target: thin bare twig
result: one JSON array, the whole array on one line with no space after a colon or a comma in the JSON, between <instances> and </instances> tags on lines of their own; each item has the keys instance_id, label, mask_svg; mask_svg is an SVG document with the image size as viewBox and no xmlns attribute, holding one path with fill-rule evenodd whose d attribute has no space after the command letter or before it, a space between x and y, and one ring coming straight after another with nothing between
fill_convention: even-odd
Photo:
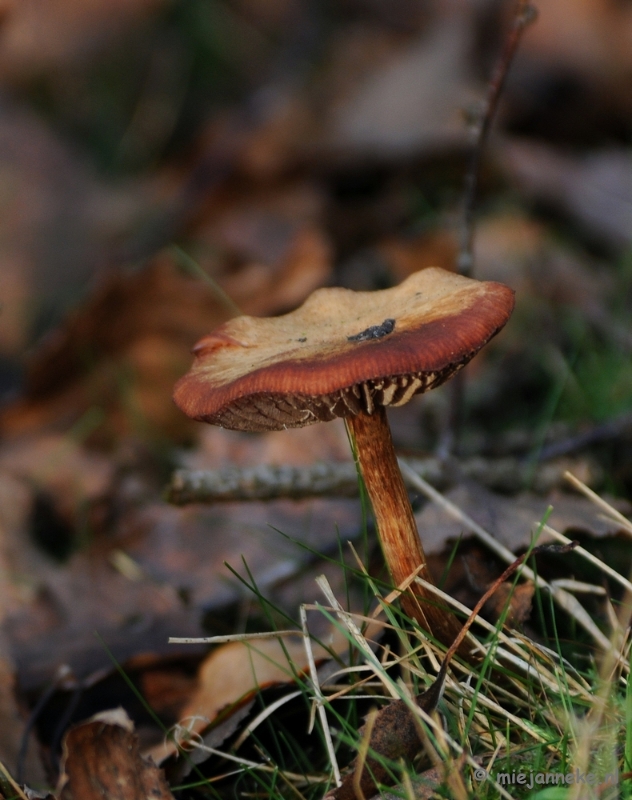
<instances>
[{"instance_id":1,"label":"thin bare twig","mask_svg":"<svg viewBox=\"0 0 632 800\"><path fill-rule=\"evenodd\" d=\"M525 29L536 19L537 11L527 0L519 0L514 20L488 86L487 95L475 126L470 161L465 180L463 222L460 251L458 261L458 269L460 273L467 276L471 275L473 267L474 211L481 163L485 147L503 88L511 65Z\"/></svg>"},{"instance_id":2,"label":"thin bare twig","mask_svg":"<svg viewBox=\"0 0 632 800\"><path fill-rule=\"evenodd\" d=\"M473 138L468 167L466 171L463 200L463 213L457 269L459 273L465 276L471 276L474 270L475 206L481 165L485 148L491 127L508 72L526 27L534 21L537 15L536 8L526 0L519 0L514 20L500 56L488 85L487 94L479 113L473 132ZM455 377L451 385L449 411L440 440L437 452L439 457L445 459L454 451L459 437L463 411L465 376L461 373Z\"/></svg>"},{"instance_id":3,"label":"thin bare twig","mask_svg":"<svg viewBox=\"0 0 632 800\"><path fill-rule=\"evenodd\" d=\"M570 472L565 473L565 477L577 490L583 494L597 506L603 510L608 517L621 525L628 533L632 533L632 522L628 519L610 504L594 492L583 482Z\"/></svg>"}]
</instances>

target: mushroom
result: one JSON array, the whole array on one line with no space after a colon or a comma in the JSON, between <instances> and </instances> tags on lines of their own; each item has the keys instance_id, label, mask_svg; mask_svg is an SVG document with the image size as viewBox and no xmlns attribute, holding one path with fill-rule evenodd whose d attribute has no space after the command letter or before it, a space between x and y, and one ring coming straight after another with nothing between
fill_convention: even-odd
<instances>
[{"instance_id":1,"label":"mushroom","mask_svg":"<svg viewBox=\"0 0 632 800\"><path fill-rule=\"evenodd\" d=\"M387 566L396 585L403 585L414 573L432 582L394 450L385 408L404 405L415 395L439 386L461 369L506 323L514 306L514 292L500 283L475 281L434 267L415 273L395 288L371 292L356 292L341 288L317 289L299 309L276 318L235 317L199 341L193 349L195 360L190 372L176 383L174 402L191 418L236 430L263 431L299 427L340 417L345 418L371 504ZM402 596L403 609L445 644L451 642L460 627L449 611L437 605L436 596L414 581Z\"/></svg>"}]
</instances>

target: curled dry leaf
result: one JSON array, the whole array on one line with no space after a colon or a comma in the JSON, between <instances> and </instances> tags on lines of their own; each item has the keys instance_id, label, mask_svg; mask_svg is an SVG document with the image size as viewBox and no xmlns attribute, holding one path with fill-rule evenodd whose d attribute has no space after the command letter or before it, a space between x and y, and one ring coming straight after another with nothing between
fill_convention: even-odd
<instances>
[{"instance_id":1,"label":"curled dry leaf","mask_svg":"<svg viewBox=\"0 0 632 800\"><path fill-rule=\"evenodd\" d=\"M495 622L505 613L505 624L511 627L515 627L527 620L531 612L531 602L536 587L531 580L524 580L517 584L512 580L499 585L484 605L484 615ZM467 553L461 560L464 574L460 576L459 559L457 559L455 572L450 575L450 581L457 582L463 587L457 598L464 602L466 586L473 592L473 598L466 601L470 605L493 583L497 576L497 568L490 563L484 548L477 544L470 544L467 548Z\"/></svg>"},{"instance_id":2,"label":"curled dry leaf","mask_svg":"<svg viewBox=\"0 0 632 800\"><path fill-rule=\"evenodd\" d=\"M221 710L236 703L255 691L275 684L292 683L296 674L305 674L308 670L307 658L301 634L284 636L282 642L278 639L257 639L246 642L231 642L214 650L201 665L198 676L198 688L179 716L191 733L200 733L216 718ZM331 659L331 653L345 653L348 646L347 638L338 627L328 627L322 631L318 630L319 638L327 647L312 641L311 645L316 665L321 661ZM172 741L151 749L148 754L159 765L176 752ZM375 639L382 630L380 623L371 623L365 632L367 640ZM318 615L314 621L316 629L322 621Z\"/></svg>"},{"instance_id":3,"label":"curled dry leaf","mask_svg":"<svg viewBox=\"0 0 632 800\"><path fill-rule=\"evenodd\" d=\"M289 683L294 680L294 674L307 671L307 658L302 638L298 633L296 637L283 637L283 644L277 639L265 639L248 642L232 642L216 649L208 656L200 668L198 689L180 715L182 720L193 720L186 728L197 734L203 731L223 707L231 705L255 689L260 689L274 684ZM161 763L177 750L170 740L148 753L157 763ZM340 652L347 646L346 637L335 627L331 641L331 651ZM320 645L311 643L316 662L330 657L330 652Z\"/></svg>"},{"instance_id":4,"label":"curled dry leaf","mask_svg":"<svg viewBox=\"0 0 632 800\"><path fill-rule=\"evenodd\" d=\"M114 271L103 278L89 299L41 344L28 365L24 392L18 400L4 409L0 421L2 432L9 436L50 428L69 427L95 406L105 414L98 432L101 438L140 432L139 418L149 429L167 431L176 436L183 433L182 423L170 405L170 386L187 364L186 351L211 320L220 321L229 315L219 304L210 288L178 271L169 260L163 259L134 274Z\"/></svg>"},{"instance_id":5,"label":"curled dry leaf","mask_svg":"<svg viewBox=\"0 0 632 800\"><path fill-rule=\"evenodd\" d=\"M386 763L404 759L409 761L422 750L416 719L405 702L401 700L396 700L379 710L373 719L373 727L369 731L369 724L360 729L360 735L369 737L370 753L378 753L379 757L367 756L360 777L355 773L357 761L353 762L340 787L326 797L326 800L354 800L359 796L370 796L380 783L388 783L390 770Z\"/></svg>"},{"instance_id":6,"label":"curled dry leaf","mask_svg":"<svg viewBox=\"0 0 632 800\"><path fill-rule=\"evenodd\" d=\"M122 708L97 714L86 722L71 729L65 736L62 769L57 796L59 800L102 800L107 797L122 800L174 800L162 772L154 763L140 756L138 740L133 728L133 724Z\"/></svg>"},{"instance_id":7,"label":"curled dry leaf","mask_svg":"<svg viewBox=\"0 0 632 800\"><path fill-rule=\"evenodd\" d=\"M7 437L69 427L89 412L100 411L104 419L90 439L105 444L130 434L144 438L161 432L176 440L191 437L191 428L171 402L171 388L189 364L188 350L207 329L223 322L234 313L219 302L216 291L208 282L184 274L167 254L135 273L114 270L103 276L90 298L36 349L27 366L25 387L21 397L3 409L0 419L0 429ZM331 267L330 246L325 236L316 226L298 227L283 248L277 263L248 263L231 276L218 280L243 310L264 313L283 311L301 302L309 292L326 281Z\"/></svg>"}]
</instances>

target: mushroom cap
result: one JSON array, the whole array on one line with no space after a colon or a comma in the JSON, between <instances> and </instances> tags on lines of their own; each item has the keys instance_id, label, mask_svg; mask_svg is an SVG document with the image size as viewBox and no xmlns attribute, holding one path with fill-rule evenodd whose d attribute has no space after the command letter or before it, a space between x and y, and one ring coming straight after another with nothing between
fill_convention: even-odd
<instances>
[{"instance_id":1,"label":"mushroom cap","mask_svg":"<svg viewBox=\"0 0 632 800\"><path fill-rule=\"evenodd\" d=\"M412 396L440 385L467 363L506 323L514 307L514 291L499 283L475 281L434 267L415 273L396 287L374 292L356 292L341 288L317 289L300 308L283 316L270 318L242 316L230 320L199 341L193 350L196 358L191 369L175 386L174 399L179 408L193 418L236 430L257 431L297 427L361 413L371 414L377 406L400 406L409 401Z\"/></svg>"}]
</instances>

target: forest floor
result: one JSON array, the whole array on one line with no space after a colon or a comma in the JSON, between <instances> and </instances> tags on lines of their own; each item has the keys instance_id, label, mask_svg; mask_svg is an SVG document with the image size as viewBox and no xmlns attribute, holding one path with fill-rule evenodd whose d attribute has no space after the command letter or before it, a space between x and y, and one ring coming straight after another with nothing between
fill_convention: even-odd
<instances>
[{"instance_id":1,"label":"forest floor","mask_svg":"<svg viewBox=\"0 0 632 800\"><path fill-rule=\"evenodd\" d=\"M444 649L402 613L382 560L366 495L357 477L343 420L286 431L247 434L191 421L172 403L173 384L189 370L194 343L237 313L268 317L288 313L324 285L367 291L393 286L427 266L456 271L473 231L473 278L503 282L517 293L511 321L466 368L458 392L448 384L388 412L397 453L408 465L407 489L433 576L462 620L512 559L537 544L577 540L573 553L538 555L488 601L473 632L480 644L478 660L453 659L438 715L417 715L412 757L400 741L381 766L384 796L599 798L632 797L632 692L629 687L632 502L632 6L598 0L547 0L521 36L483 149L474 149L494 74L515 21L514 4L460 0L349 0L336 4L289 0L148 0L32 3L7 2L0 15L0 553L0 798L166 798L371 796L353 779L375 755L370 728L384 724L373 712L397 698L407 709L436 676ZM193 470L205 471L206 497L181 493ZM464 220L468 178L475 174L472 228Z\"/></svg>"}]
</instances>

